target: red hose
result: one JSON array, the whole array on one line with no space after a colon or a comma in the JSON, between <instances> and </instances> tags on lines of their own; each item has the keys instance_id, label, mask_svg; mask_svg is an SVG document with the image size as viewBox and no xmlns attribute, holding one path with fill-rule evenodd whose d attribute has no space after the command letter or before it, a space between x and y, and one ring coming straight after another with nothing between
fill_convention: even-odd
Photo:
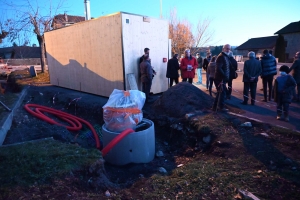
<instances>
[{"instance_id":1,"label":"red hose","mask_svg":"<svg viewBox=\"0 0 300 200\"><path fill-rule=\"evenodd\" d=\"M96 142L96 148L100 150L100 141L98 136L93 126L88 122L87 121L75 116L55 109L35 104L26 104L24 107L26 111L27 111L32 114L32 115L49 123L65 127L69 130L72 131L79 131L82 127L82 123L86 124L90 129L92 132ZM119 142L126 136L131 133L135 131L131 129L127 129L122 132L109 143L102 151L102 155L103 157ZM69 123L72 126L67 126L56 121L52 119L45 115L44 114L45 112L50 113Z\"/></svg>"},{"instance_id":2,"label":"red hose","mask_svg":"<svg viewBox=\"0 0 300 200\"><path fill-rule=\"evenodd\" d=\"M83 119L80 118L70 114L51 108L45 107L47 106L42 106L35 104L26 104L24 107L30 114L51 124L54 124L60 126L66 127L69 131L79 131L82 127L82 123L86 124L92 132L96 141L96 148L100 150L100 141L98 136L93 126L88 122ZM50 113L54 115L71 124L71 126L67 126L63 124L61 124L45 115L44 114L45 112ZM36 108L33 110L29 108L31 108Z\"/></svg>"},{"instance_id":3,"label":"red hose","mask_svg":"<svg viewBox=\"0 0 300 200\"><path fill-rule=\"evenodd\" d=\"M102 152L103 158L112 148L113 147L125 137L129 134L133 132L134 132L134 130L129 128L129 129L124 130L124 131L119 134L108 144L107 145L107 146L102 149Z\"/></svg>"}]
</instances>

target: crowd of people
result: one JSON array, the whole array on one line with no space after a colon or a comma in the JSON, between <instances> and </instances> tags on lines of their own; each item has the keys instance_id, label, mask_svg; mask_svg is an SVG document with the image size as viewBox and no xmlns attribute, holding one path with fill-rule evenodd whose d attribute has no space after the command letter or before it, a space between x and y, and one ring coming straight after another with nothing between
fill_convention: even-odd
<instances>
[{"instance_id":1,"label":"crowd of people","mask_svg":"<svg viewBox=\"0 0 300 200\"><path fill-rule=\"evenodd\" d=\"M254 107L256 100L257 81L261 77L263 85L264 102L274 100L277 104L277 115L276 119L283 119L289 122L289 104L294 100L300 102L300 52L296 53L294 62L290 68L286 65L280 66L279 73L274 82L274 76L277 75L277 62L271 51L267 50L263 50L263 56L258 60L254 52L250 51L248 54L248 60L244 61L243 76L242 81L244 85L243 90L243 100L240 104L248 105L248 100ZM197 80L196 84L202 84L202 69L206 71L206 89L212 97L212 88L214 83L217 91L212 108L215 111L228 111L225 107L225 99L231 99L232 85L233 79L236 79L238 75L237 71L238 65L234 57L229 44L226 44L219 55L213 57L209 51L204 59L198 54L194 58L191 54L190 49L185 50L185 56L179 60L177 52L168 62L167 67L166 77L170 79L168 87L172 87L174 83L178 84L180 75L183 82L188 82L192 84L197 73ZM151 61L149 57L150 48L145 48L144 54L140 59L140 64L141 80L143 85L142 89L146 96L146 101L148 101L153 77L155 72L151 66ZM295 89L297 86L297 92Z\"/></svg>"}]
</instances>

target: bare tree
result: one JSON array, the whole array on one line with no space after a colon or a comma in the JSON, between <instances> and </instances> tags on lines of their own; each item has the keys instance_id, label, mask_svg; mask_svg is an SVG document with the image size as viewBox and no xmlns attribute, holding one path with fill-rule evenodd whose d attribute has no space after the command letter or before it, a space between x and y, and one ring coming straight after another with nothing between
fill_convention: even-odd
<instances>
[{"instance_id":1,"label":"bare tree","mask_svg":"<svg viewBox=\"0 0 300 200\"><path fill-rule=\"evenodd\" d=\"M59 0L54 8L51 0L41 1L46 5L40 6L37 1L31 1L27 0L15 1L16 3L12 1L6 0L1 0L1 6L6 6L9 10L15 14L6 20L6 25L9 30L9 36L12 41L20 36L21 33L25 35L25 37L29 34L35 34L37 38L39 45L41 48L41 70L43 74L45 72L46 58L44 32L51 30L51 24L54 17L62 6L65 0Z\"/></svg>"},{"instance_id":2,"label":"bare tree","mask_svg":"<svg viewBox=\"0 0 300 200\"><path fill-rule=\"evenodd\" d=\"M175 8L174 9L170 11L169 24L169 38L173 40L171 44L172 48L172 53L176 53L180 54L183 53L186 48L190 48L193 46L194 42L194 38L191 29L191 24L186 20L181 20L177 18L177 12Z\"/></svg>"},{"instance_id":3,"label":"bare tree","mask_svg":"<svg viewBox=\"0 0 300 200\"><path fill-rule=\"evenodd\" d=\"M170 12L169 19L169 38L172 39L172 45L171 43L173 53L183 53L184 49L189 48L192 50L191 53L194 54L197 49L191 47L198 47L198 48L206 46L213 40L214 35L214 31L210 30L211 20L208 18L203 19L200 17L198 21L196 29L193 34L192 28L192 24L187 20L180 20L177 16L177 12L176 8L172 8Z\"/></svg>"},{"instance_id":4,"label":"bare tree","mask_svg":"<svg viewBox=\"0 0 300 200\"><path fill-rule=\"evenodd\" d=\"M214 31L210 29L211 21L211 19L207 18L203 19L203 21L201 17L200 17L198 22L197 25L196 31L194 35L195 41L195 47L200 47L200 48L208 45L213 39L214 35ZM191 51L192 54L195 52Z\"/></svg>"},{"instance_id":5,"label":"bare tree","mask_svg":"<svg viewBox=\"0 0 300 200\"><path fill-rule=\"evenodd\" d=\"M2 20L1 22L0 20L0 42L1 44L3 40L6 36L7 38L8 33L9 32L5 31L3 24Z\"/></svg>"}]
</instances>

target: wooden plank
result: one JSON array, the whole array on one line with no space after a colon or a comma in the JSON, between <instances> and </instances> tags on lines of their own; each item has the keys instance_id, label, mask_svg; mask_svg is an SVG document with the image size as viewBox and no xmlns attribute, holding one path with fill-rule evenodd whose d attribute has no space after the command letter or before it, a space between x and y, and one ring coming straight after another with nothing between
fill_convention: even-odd
<instances>
[{"instance_id":1,"label":"wooden plank","mask_svg":"<svg viewBox=\"0 0 300 200\"><path fill-rule=\"evenodd\" d=\"M127 79L131 90L138 90L137 82L136 81L135 74L134 73L130 73L128 74L127 75Z\"/></svg>"}]
</instances>

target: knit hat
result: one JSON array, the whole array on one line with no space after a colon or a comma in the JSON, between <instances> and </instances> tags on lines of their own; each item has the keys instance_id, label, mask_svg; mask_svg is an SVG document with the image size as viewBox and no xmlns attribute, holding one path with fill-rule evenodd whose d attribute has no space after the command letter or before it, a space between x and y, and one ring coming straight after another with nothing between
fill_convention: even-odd
<instances>
[{"instance_id":1,"label":"knit hat","mask_svg":"<svg viewBox=\"0 0 300 200\"><path fill-rule=\"evenodd\" d=\"M282 65L279 70L279 71L288 73L289 71L289 67L285 65Z\"/></svg>"}]
</instances>

